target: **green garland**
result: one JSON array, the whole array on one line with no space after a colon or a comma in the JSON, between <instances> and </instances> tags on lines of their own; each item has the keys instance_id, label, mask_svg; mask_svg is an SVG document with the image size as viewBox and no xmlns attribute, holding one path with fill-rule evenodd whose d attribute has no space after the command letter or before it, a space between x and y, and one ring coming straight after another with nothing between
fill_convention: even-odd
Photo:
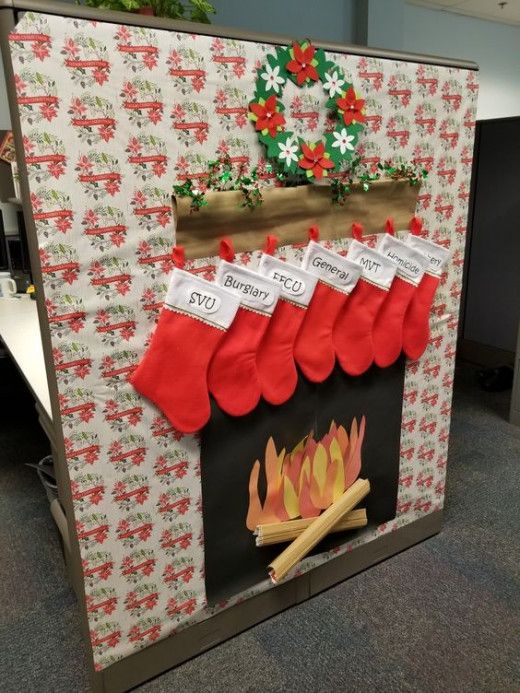
<instances>
[{"instance_id":1,"label":"green garland","mask_svg":"<svg viewBox=\"0 0 520 693\"><path fill-rule=\"evenodd\" d=\"M206 190L217 191L240 191L243 196L242 207L253 210L262 204L262 191L264 183L256 166L247 174L243 166L236 170L229 157L209 162L207 177L201 189L201 183L188 178L185 182L173 186L174 194L178 197L191 197L190 212L197 211L208 204L205 194ZM382 179L407 180L411 186L417 185L429 175L427 170L414 164L396 163L386 161L377 165L377 171L367 171L359 156L351 162L350 170L330 179L331 199L333 204L343 205L355 186L359 185L364 192L369 192L372 183ZM265 167L266 174L275 174L277 181L286 188L300 182L285 171L276 170L269 162Z\"/></svg>"},{"instance_id":2,"label":"green garland","mask_svg":"<svg viewBox=\"0 0 520 693\"><path fill-rule=\"evenodd\" d=\"M403 180L407 180L411 186L419 185L421 181L427 178L428 174L428 170L414 164L400 163L394 164L390 161L381 162L377 164L377 171L371 172L367 171L357 174L355 170L362 166L361 158L358 158L352 162L350 171L344 172L341 176L331 179L332 200L334 204L343 205L351 192L354 185L360 185L364 192L368 192L373 182L383 179Z\"/></svg>"},{"instance_id":3,"label":"green garland","mask_svg":"<svg viewBox=\"0 0 520 693\"><path fill-rule=\"evenodd\" d=\"M246 173L243 165L236 171L229 157L208 162L208 173L202 189L198 183L189 178L183 183L172 186L174 193L177 197L191 197L190 212L197 211L208 204L205 194L205 190L222 191L241 191L244 199L240 206L254 209L262 203L261 182L257 167L253 168L250 173ZM268 174L272 173L272 166L268 164L264 167Z\"/></svg>"}]
</instances>

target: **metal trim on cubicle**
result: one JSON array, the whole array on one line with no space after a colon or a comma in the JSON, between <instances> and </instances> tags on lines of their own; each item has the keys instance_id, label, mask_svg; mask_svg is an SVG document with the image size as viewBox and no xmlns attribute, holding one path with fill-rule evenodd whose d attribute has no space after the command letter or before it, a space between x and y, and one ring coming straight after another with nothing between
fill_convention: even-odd
<instances>
[{"instance_id":1,"label":"metal trim on cubicle","mask_svg":"<svg viewBox=\"0 0 520 693\"><path fill-rule=\"evenodd\" d=\"M227 27L172 20L145 15L87 7L82 5L64 5L63 2L40 0L0 0L0 10L7 8L18 12L31 11L106 22L193 33L195 26L197 34L270 44L286 44L291 42L294 37L268 33L259 33ZM315 45L332 52L346 52L355 55L426 64L466 69L478 71L478 66L475 62L432 55L424 55L406 52L374 48L363 46L313 40Z\"/></svg>"}]
</instances>

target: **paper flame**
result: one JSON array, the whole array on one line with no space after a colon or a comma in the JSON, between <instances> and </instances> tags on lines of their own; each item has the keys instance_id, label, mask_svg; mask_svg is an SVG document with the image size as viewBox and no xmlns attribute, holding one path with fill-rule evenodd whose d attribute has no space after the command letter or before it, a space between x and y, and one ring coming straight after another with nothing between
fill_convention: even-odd
<instances>
[{"instance_id":1,"label":"paper flame","mask_svg":"<svg viewBox=\"0 0 520 693\"><path fill-rule=\"evenodd\" d=\"M247 529L254 531L258 524L281 522L299 517L304 518L316 517L333 503L358 477L361 467L361 451L365 430L365 417L362 416L358 431L357 419L353 419L349 436L343 426L338 426L332 420L329 432L316 443L312 432L298 443L293 450L286 454L285 448L278 454L272 437L267 441L264 463L267 490L264 502L260 501L258 486L261 464L259 460L255 461L250 475L249 486L249 507L246 520Z\"/></svg>"}]
</instances>

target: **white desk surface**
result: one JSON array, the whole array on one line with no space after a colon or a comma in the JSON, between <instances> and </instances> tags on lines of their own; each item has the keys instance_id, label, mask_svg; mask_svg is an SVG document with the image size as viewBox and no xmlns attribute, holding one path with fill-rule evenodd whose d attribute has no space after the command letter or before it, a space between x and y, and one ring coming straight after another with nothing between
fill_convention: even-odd
<instances>
[{"instance_id":1,"label":"white desk surface","mask_svg":"<svg viewBox=\"0 0 520 693\"><path fill-rule=\"evenodd\" d=\"M44 361L36 302L27 297L21 298L0 298L0 336L2 341L24 377L33 394L52 421L50 399Z\"/></svg>"}]
</instances>

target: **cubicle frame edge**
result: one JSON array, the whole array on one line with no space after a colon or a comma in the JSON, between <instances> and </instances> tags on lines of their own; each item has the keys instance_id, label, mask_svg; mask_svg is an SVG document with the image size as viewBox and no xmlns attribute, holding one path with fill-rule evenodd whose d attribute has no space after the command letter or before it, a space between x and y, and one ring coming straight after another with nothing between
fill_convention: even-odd
<instances>
[{"instance_id":1,"label":"cubicle frame edge","mask_svg":"<svg viewBox=\"0 0 520 693\"><path fill-rule=\"evenodd\" d=\"M53 362L50 330L45 303L36 229L30 203L29 185L25 159L21 157L17 160L22 197L22 207L26 229L32 276L36 291L37 309L50 399L52 420L38 404L36 408L40 422L49 439L54 462L59 502L63 509L66 518L73 518L73 504L69 473L66 461L62 427L58 425L60 417L57 380ZM0 42L12 128L16 151L23 151L23 143L21 125L14 84L14 72L10 54L8 36L17 23L16 8L12 7L12 12L6 11L5 4L0 4ZM79 545L74 521L68 521L66 527L67 536L63 536L64 557L69 578L80 603L85 604L85 594ZM87 638L89 633L86 610L82 608L82 627ZM63 535L63 527L59 532Z\"/></svg>"},{"instance_id":2,"label":"cubicle frame edge","mask_svg":"<svg viewBox=\"0 0 520 693\"><path fill-rule=\"evenodd\" d=\"M439 532L442 522L442 510L437 510L391 533L382 536L326 563L303 575L257 595L215 615L208 619L170 636L100 671L94 671L92 652L88 653L91 671L92 690L96 693L113 693L125 691L201 653L260 622ZM16 103L13 68L8 43L8 35L17 23L17 12L32 11L100 21L192 32L196 26L197 33L275 44L291 42L289 37L260 34L131 14L38 0L0 1L0 36L12 126L16 148L23 152L21 125ZM19 160L23 210L28 236L28 245L37 293L38 314L41 327L43 349L50 394L53 424L43 417L51 440L55 460L59 499L68 519L74 516L69 476L64 451L63 432L58 423L60 419L57 384L53 363L50 333L44 302L36 230L29 201L29 188L25 160ZM389 59L475 70L479 69L475 63L449 59L316 41L323 49ZM68 521L68 542L64 539L64 552L70 579L80 603L82 629L88 643L89 634L79 546L74 523Z\"/></svg>"},{"instance_id":3,"label":"cubicle frame edge","mask_svg":"<svg viewBox=\"0 0 520 693\"><path fill-rule=\"evenodd\" d=\"M29 11L118 24L144 27L204 35L270 44L287 44L295 40L293 36L248 31L239 29L163 18L133 13L93 8L82 5L66 5L62 2L54 0L0 0L0 10L9 9L19 12ZM308 37L317 46L329 51L346 53L371 57L433 65L459 68L478 71L479 67L476 62L439 56L375 48L351 44L342 44L335 42L328 42Z\"/></svg>"}]
</instances>

